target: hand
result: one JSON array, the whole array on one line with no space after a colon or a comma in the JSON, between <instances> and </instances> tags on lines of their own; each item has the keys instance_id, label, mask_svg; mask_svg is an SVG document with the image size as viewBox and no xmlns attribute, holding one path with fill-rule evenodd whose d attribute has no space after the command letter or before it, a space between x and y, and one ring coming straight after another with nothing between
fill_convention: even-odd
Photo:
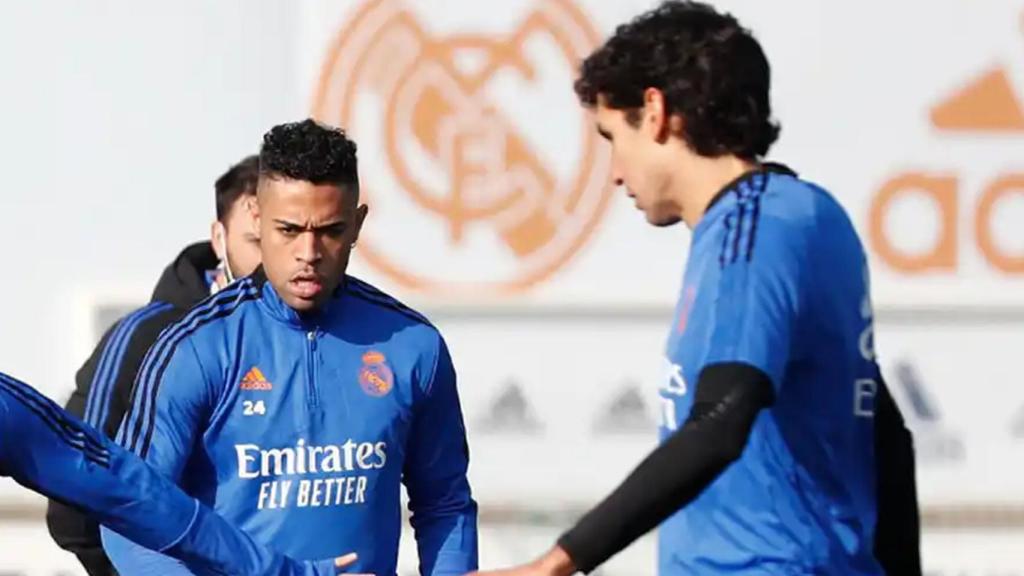
<instances>
[{"instance_id":1,"label":"hand","mask_svg":"<svg viewBox=\"0 0 1024 576\"><path fill-rule=\"evenodd\" d=\"M344 572L343 569L355 563L358 559L358 555L355 553L349 553L333 559L333 565L334 569L331 574L344 574L352 576L375 576L371 574L359 574Z\"/></svg>"},{"instance_id":2,"label":"hand","mask_svg":"<svg viewBox=\"0 0 1024 576\"><path fill-rule=\"evenodd\" d=\"M347 576L375 576L372 574L358 574L346 572L344 570L360 559L354 551L334 559L313 561L305 563L305 569L300 573L304 576L337 576L340 574Z\"/></svg>"},{"instance_id":3,"label":"hand","mask_svg":"<svg viewBox=\"0 0 1024 576\"><path fill-rule=\"evenodd\" d=\"M576 568L568 554L561 548L557 546L544 556L534 562L516 567L501 570L476 572L468 576L570 576L576 572Z\"/></svg>"}]
</instances>

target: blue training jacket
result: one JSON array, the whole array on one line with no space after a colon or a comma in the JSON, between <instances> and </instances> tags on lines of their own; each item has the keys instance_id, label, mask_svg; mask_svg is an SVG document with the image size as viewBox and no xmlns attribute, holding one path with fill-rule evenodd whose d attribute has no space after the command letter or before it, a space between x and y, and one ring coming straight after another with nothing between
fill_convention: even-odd
<instances>
[{"instance_id":1,"label":"blue training jacket","mask_svg":"<svg viewBox=\"0 0 1024 576\"><path fill-rule=\"evenodd\" d=\"M323 558L354 551L361 557L351 570L384 576L395 574L401 525L400 484L406 484L423 575L463 574L477 568L476 506L467 480L468 450L453 366L443 337L424 317L362 281L348 276L331 300L318 312L301 316L284 303L260 270L197 305L181 320L167 328L148 353L134 388L132 405L121 426L117 440L258 541L297 559ZM173 561L104 532L105 548L120 572L134 574L189 574Z\"/></svg>"}]
</instances>

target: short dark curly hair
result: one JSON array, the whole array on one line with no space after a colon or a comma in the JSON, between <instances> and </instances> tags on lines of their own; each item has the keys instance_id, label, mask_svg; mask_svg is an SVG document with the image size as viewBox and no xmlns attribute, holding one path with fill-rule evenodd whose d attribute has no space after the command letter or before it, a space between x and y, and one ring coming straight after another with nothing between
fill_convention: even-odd
<instances>
[{"instance_id":1,"label":"short dark curly hair","mask_svg":"<svg viewBox=\"0 0 1024 576\"><path fill-rule=\"evenodd\" d=\"M274 126L264 136L259 155L259 171L261 176L307 181L316 184L334 184L345 187L349 191L358 194L358 183L356 146L343 129L323 125L311 119Z\"/></svg>"},{"instance_id":2,"label":"short dark curly hair","mask_svg":"<svg viewBox=\"0 0 1024 576\"><path fill-rule=\"evenodd\" d=\"M731 154L750 161L764 156L779 136L780 126L771 119L770 97L770 66L760 44L732 15L719 13L709 5L699 2L670 0L617 28L613 36L583 61L574 89L584 106L595 107L599 102L608 107L627 111L627 120L635 126L638 122L646 88L657 88L664 94L667 115L679 115L683 121L683 137L694 151L703 156L714 157Z\"/></svg>"}]
</instances>

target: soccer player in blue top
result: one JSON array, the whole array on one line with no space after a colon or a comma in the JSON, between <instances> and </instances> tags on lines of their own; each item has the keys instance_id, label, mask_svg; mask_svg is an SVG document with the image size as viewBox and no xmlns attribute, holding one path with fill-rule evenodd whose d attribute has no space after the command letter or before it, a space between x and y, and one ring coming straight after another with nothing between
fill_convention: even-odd
<instances>
[{"instance_id":1,"label":"soccer player in blue top","mask_svg":"<svg viewBox=\"0 0 1024 576\"><path fill-rule=\"evenodd\" d=\"M452 361L441 334L423 316L344 272L368 209L359 202L355 144L342 131L308 121L274 127L265 136L261 150L257 203L263 267L194 307L183 319L167 328L148 353L135 384L133 404L121 425L118 441L258 541L297 559L332 557L343 547L360 555L353 569L382 576L395 574L401 529L400 484L406 484L422 575L461 575L477 568L477 511L467 480L468 450ZM118 571L127 574L157 573L165 575L189 573L168 559L127 542L104 531L105 548Z\"/></svg>"},{"instance_id":2,"label":"soccer player in blue top","mask_svg":"<svg viewBox=\"0 0 1024 576\"><path fill-rule=\"evenodd\" d=\"M733 18L696 2L667 2L617 29L613 37L584 61L575 88L583 104L594 112L598 131L612 144L612 176L654 227L684 222L692 231L690 251L665 351L664 377L660 385L661 443L615 491L563 535L552 551L533 563L497 574L512 576L564 575L590 571L659 523L659 574L718 574L787 575L804 574L882 575L875 539L877 517L895 513L879 509L880 493L898 484L905 490L898 501L900 521L910 518L898 566L913 566L916 555L916 512L909 438L881 381L873 347L873 317L865 253L847 213L829 193L784 166L762 162L780 132L769 111L769 64L756 39ZM883 473L876 449L876 432L904 447L899 465ZM875 418L886 411L885 433ZM913 569L892 568L891 573L913 573Z\"/></svg>"},{"instance_id":3,"label":"soccer player in blue top","mask_svg":"<svg viewBox=\"0 0 1024 576\"><path fill-rule=\"evenodd\" d=\"M43 495L81 510L97 521L138 543L185 561L196 573L241 576L333 576L339 568L352 563L353 556L317 562L298 562L273 553L187 495L133 454L125 450L26 384L0 373L0 476L10 477L20 484Z\"/></svg>"}]
</instances>

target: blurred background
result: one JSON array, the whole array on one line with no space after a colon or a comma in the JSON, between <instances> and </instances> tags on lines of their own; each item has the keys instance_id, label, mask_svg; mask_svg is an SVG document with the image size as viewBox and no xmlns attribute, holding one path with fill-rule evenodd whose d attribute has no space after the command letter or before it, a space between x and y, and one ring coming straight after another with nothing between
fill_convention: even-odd
<instances>
[{"instance_id":1,"label":"blurred background","mask_svg":"<svg viewBox=\"0 0 1024 576\"><path fill-rule=\"evenodd\" d=\"M574 67L617 24L654 5L650 0L244 0L156 2L38 0L0 5L0 226L4 279L0 294L0 370L30 382L61 403L71 391L75 372L107 326L122 313L147 301L160 272L186 243L209 237L215 177L256 148L269 126L310 116L348 128L359 144L361 180L371 211L351 271L426 312L447 336L456 363L473 456L471 478L481 509L481 563L501 566L538 554L585 509L618 483L655 443L660 358L687 253L688 230L649 228L620 191L607 186L607 155L571 91ZM1024 573L1024 168L1024 3L1020 0L861 0L731 0L712 3L737 15L760 38L773 65L773 105L784 130L770 156L831 190L849 211L871 256L877 345L885 375L916 434L925 566L935 576L1010 576ZM79 575L74 558L51 544L42 519L42 500L10 482L0 483L0 575ZM654 574L654 540L648 536L601 569L606 576ZM403 541L402 573L415 574L415 555L409 537ZM519 190L527 202L501 202Z\"/></svg>"}]
</instances>

